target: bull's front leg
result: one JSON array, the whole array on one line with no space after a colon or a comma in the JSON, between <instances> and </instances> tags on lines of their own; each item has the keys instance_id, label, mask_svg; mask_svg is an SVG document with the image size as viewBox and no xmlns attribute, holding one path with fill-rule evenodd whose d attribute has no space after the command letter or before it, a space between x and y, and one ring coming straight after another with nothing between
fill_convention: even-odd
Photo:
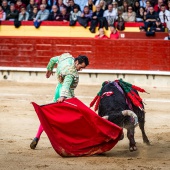
<instances>
[{"instance_id":1,"label":"bull's front leg","mask_svg":"<svg viewBox=\"0 0 170 170\"><path fill-rule=\"evenodd\" d=\"M127 130L127 136L128 138L130 143L129 144L129 150L132 152L137 150L136 143L134 137L134 130L135 132L134 128L135 130L134 125L133 127L129 127Z\"/></svg>"}]
</instances>

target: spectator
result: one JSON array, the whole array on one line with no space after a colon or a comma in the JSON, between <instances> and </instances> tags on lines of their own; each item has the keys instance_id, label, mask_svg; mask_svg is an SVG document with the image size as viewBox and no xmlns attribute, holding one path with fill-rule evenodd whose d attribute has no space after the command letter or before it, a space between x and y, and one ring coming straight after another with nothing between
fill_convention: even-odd
<instances>
[{"instance_id":1,"label":"spectator","mask_svg":"<svg viewBox=\"0 0 170 170\"><path fill-rule=\"evenodd\" d=\"M78 17L82 16L81 15L81 10L80 12L78 6L75 5L73 11L71 11L70 16L70 26L74 26L76 24Z\"/></svg>"},{"instance_id":2,"label":"spectator","mask_svg":"<svg viewBox=\"0 0 170 170\"><path fill-rule=\"evenodd\" d=\"M123 12L127 12L128 10L128 4L126 0L124 0L123 3L123 5L119 7L118 6L118 10L122 11L121 12L120 16L121 15L123 14Z\"/></svg>"},{"instance_id":3,"label":"spectator","mask_svg":"<svg viewBox=\"0 0 170 170\"><path fill-rule=\"evenodd\" d=\"M64 7L65 8L67 9L67 7L63 2L63 0L58 0L57 6L58 6L60 13Z\"/></svg>"},{"instance_id":4,"label":"spectator","mask_svg":"<svg viewBox=\"0 0 170 170\"><path fill-rule=\"evenodd\" d=\"M146 15L143 7L140 7L138 12L136 14L136 21L139 22L144 22L146 18Z\"/></svg>"},{"instance_id":5,"label":"spectator","mask_svg":"<svg viewBox=\"0 0 170 170\"><path fill-rule=\"evenodd\" d=\"M26 8L26 5L24 3L23 4L21 0L17 0L16 4L15 5L15 9L19 11L20 13L21 11L22 6L23 7Z\"/></svg>"},{"instance_id":6,"label":"spectator","mask_svg":"<svg viewBox=\"0 0 170 170\"><path fill-rule=\"evenodd\" d=\"M168 1L168 5L167 10L170 11L170 1Z\"/></svg>"},{"instance_id":7,"label":"spectator","mask_svg":"<svg viewBox=\"0 0 170 170\"><path fill-rule=\"evenodd\" d=\"M145 27L145 31L149 30L148 29L148 27L152 27L155 23L157 18L158 18L158 14L155 12L153 7L150 7L149 12L146 16L146 19L144 23Z\"/></svg>"},{"instance_id":8,"label":"spectator","mask_svg":"<svg viewBox=\"0 0 170 170\"><path fill-rule=\"evenodd\" d=\"M51 13L52 7L53 5L57 5L57 0L47 0L47 5Z\"/></svg>"},{"instance_id":9,"label":"spectator","mask_svg":"<svg viewBox=\"0 0 170 170\"><path fill-rule=\"evenodd\" d=\"M51 11L51 7L48 5L47 0L42 0L41 4L45 5L45 9L49 10L50 11Z\"/></svg>"},{"instance_id":10,"label":"spectator","mask_svg":"<svg viewBox=\"0 0 170 170\"><path fill-rule=\"evenodd\" d=\"M101 9L106 10L106 2L103 0L101 0L99 3L99 4L101 8Z\"/></svg>"},{"instance_id":11,"label":"spectator","mask_svg":"<svg viewBox=\"0 0 170 170\"><path fill-rule=\"evenodd\" d=\"M60 12L57 6L58 5L53 5L52 8L52 10L49 15L48 20L51 21L56 21L59 17Z\"/></svg>"},{"instance_id":12,"label":"spectator","mask_svg":"<svg viewBox=\"0 0 170 170\"><path fill-rule=\"evenodd\" d=\"M10 9L7 13L6 20L14 21L14 20L18 19L19 12L17 12L19 11L15 9L15 5L11 3L10 5Z\"/></svg>"},{"instance_id":13,"label":"spectator","mask_svg":"<svg viewBox=\"0 0 170 170\"><path fill-rule=\"evenodd\" d=\"M33 12L33 7L34 9L35 4L34 0L30 0L30 1L26 8L26 11L29 13Z\"/></svg>"},{"instance_id":14,"label":"spectator","mask_svg":"<svg viewBox=\"0 0 170 170\"><path fill-rule=\"evenodd\" d=\"M3 0L2 3L2 7L3 11L7 14L7 13L10 9L9 4L8 6L8 1L7 0Z\"/></svg>"},{"instance_id":15,"label":"spectator","mask_svg":"<svg viewBox=\"0 0 170 170\"><path fill-rule=\"evenodd\" d=\"M96 28L99 22L99 28L103 28L104 25L107 30L108 28L108 24L106 19L105 18L104 16L103 18L104 11L105 10L101 9L100 5L98 5L96 6L96 10L97 11L93 12L91 22L90 28L89 29L91 33L95 33Z\"/></svg>"},{"instance_id":16,"label":"spectator","mask_svg":"<svg viewBox=\"0 0 170 170\"><path fill-rule=\"evenodd\" d=\"M29 19L27 20L31 21L34 21L38 13L38 8L39 7L35 6L33 8L33 12L32 10L29 14Z\"/></svg>"},{"instance_id":17,"label":"spectator","mask_svg":"<svg viewBox=\"0 0 170 170\"><path fill-rule=\"evenodd\" d=\"M155 24L150 28L150 32L164 32L165 30L164 26L162 25L160 20L161 19L157 18Z\"/></svg>"},{"instance_id":18,"label":"spectator","mask_svg":"<svg viewBox=\"0 0 170 170\"><path fill-rule=\"evenodd\" d=\"M163 4L163 0L158 0L158 2L154 7L154 11L158 13L160 12L161 5Z\"/></svg>"},{"instance_id":19,"label":"spectator","mask_svg":"<svg viewBox=\"0 0 170 170\"><path fill-rule=\"evenodd\" d=\"M170 40L170 29L168 32L168 36L163 39L165 40Z\"/></svg>"},{"instance_id":20,"label":"spectator","mask_svg":"<svg viewBox=\"0 0 170 170\"><path fill-rule=\"evenodd\" d=\"M162 4L161 7L161 11L159 13L159 17L161 21L161 23L168 23L166 22L170 21L170 11L167 10L164 4Z\"/></svg>"},{"instance_id":21,"label":"spectator","mask_svg":"<svg viewBox=\"0 0 170 170\"><path fill-rule=\"evenodd\" d=\"M115 21L116 21L118 15L116 10L114 9L113 8L113 4L109 4L108 6L108 10L104 11L104 15L103 15L107 20L109 26L113 26Z\"/></svg>"},{"instance_id":22,"label":"spectator","mask_svg":"<svg viewBox=\"0 0 170 170\"><path fill-rule=\"evenodd\" d=\"M22 6L21 11L19 14L18 21L28 21L29 15L29 14L26 10L24 6L23 8Z\"/></svg>"},{"instance_id":23,"label":"spectator","mask_svg":"<svg viewBox=\"0 0 170 170\"><path fill-rule=\"evenodd\" d=\"M134 11L136 14L139 13L140 5L138 0L136 0L134 3L133 7Z\"/></svg>"},{"instance_id":24,"label":"spectator","mask_svg":"<svg viewBox=\"0 0 170 170\"><path fill-rule=\"evenodd\" d=\"M93 5L93 0L88 0L87 4L85 5L88 6L91 11L95 12L96 10L96 8L94 4Z\"/></svg>"},{"instance_id":25,"label":"spectator","mask_svg":"<svg viewBox=\"0 0 170 170\"><path fill-rule=\"evenodd\" d=\"M78 7L78 10L81 11L80 6L73 1L75 0L69 0L68 12L71 13L69 12L73 11L75 5L79 6Z\"/></svg>"},{"instance_id":26,"label":"spectator","mask_svg":"<svg viewBox=\"0 0 170 170\"><path fill-rule=\"evenodd\" d=\"M148 13L149 11L150 6L151 8L151 4L149 0L147 0L146 3L145 12Z\"/></svg>"},{"instance_id":27,"label":"spectator","mask_svg":"<svg viewBox=\"0 0 170 170\"><path fill-rule=\"evenodd\" d=\"M32 21L34 21L34 24L35 28L39 28L40 25L42 21L44 21L48 19L49 15L49 10L45 9L47 7L43 4L40 5L40 11L39 9L37 16L36 14L36 18Z\"/></svg>"},{"instance_id":28,"label":"spectator","mask_svg":"<svg viewBox=\"0 0 170 170\"><path fill-rule=\"evenodd\" d=\"M94 37L96 39L109 39L108 36L106 36L103 28L100 28L99 30L99 34Z\"/></svg>"},{"instance_id":29,"label":"spectator","mask_svg":"<svg viewBox=\"0 0 170 170\"><path fill-rule=\"evenodd\" d=\"M93 12L92 14L92 12L89 8L88 6L85 6L83 11L80 17L78 17L78 21L80 25L82 25L85 29L87 27L90 20L91 20Z\"/></svg>"},{"instance_id":30,"label":"spectator","mask_svg":"<svg viewBox=\"0 0 170 170\"><path fill-rule=\"evenodd\" d=\"M133 11L132 6L129 6L128 8L128 12L124 12L122 16L122 18L123 18L125 22L135 22L136 20L136 13Z\"/></svg>"},{"instance_id":31,"label":"spectator","mask_svg":"<svg viewBox=\"0 0 170 170\"><path fill-rule=\"evenodd\" d=\"M6 14L3 10L2 5L0 5L0 21L4 21L6 18Z\"/></svg>"},{"instance_id":32,"label":"spectator","mask_svg":"<svg viewBox=\"0 0 170 170\"><path fill-rule=\"evenodd\" d=\"M110 26L110 33L111 31L110 35L110 39L119 39L119 33L114 26Z\"/></svg>"},{"instance_id":33,"label":"spectator","mask_svg":"<svg viewBox=\"0 0 170 170\"><path fill-rule=\"evenodd\" d=\"M47 20L49 16L49 10L45 9L47 7L43 4L41 4L40 7L40 9L34 21L38 21L39 22Z\"/></svg>"},{"instance_id":34,"label":"spectator","mask_svg":"<svg viewBox=\"0 0 170 170\"><path fill-rule=\"evenodd\" d=\"M118 6L119 7L123 5L123 0L114 0L117 2Z\"/></svg>"},{"instance_id":35,"label":"spectator","mask_svg":"<svg viewBox=\"0 0 170 170\"><path fill-rule=\"evenodd\" d=\"M146 0L140 0L139 4L140 2L140 7L144 7L145 9L146 5Z\"/></svg>"},{"instance_id":36,"label":"spectator","mask_svg":"<svg viewBox=\"0 0 170 170\"><path fill-rule=\"evenodd\" d=\"M58 21L68 22L69 20L69 14L67 13L67 9L66 8L62 8L62 9L59 15L56 19Z\"/></svg>"},{"instance_id":37,"label":"spectator","mask_svg":"<svg viewBox=\"0 0 170 170\"><path fill-rule=\"evenodd\" d=\"M116 12L118 16L118 5L116 1L115 1L111 4L113 4L113 10L116 11Z\"/></svg>"}]
</instances>

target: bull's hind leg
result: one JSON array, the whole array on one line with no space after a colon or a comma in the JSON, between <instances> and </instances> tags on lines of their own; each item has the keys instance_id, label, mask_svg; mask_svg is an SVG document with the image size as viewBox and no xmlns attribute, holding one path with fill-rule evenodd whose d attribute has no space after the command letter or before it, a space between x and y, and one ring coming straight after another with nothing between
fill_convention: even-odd
<instances>
[{"instance_id":1,"label":"bull's hind leg","mask_svg":"<svg viewBox=\"0 0 170 170\"><path fill-rule=\"evenodd\" d=\"M150 145L150 142L145 132L144 126L145 122L143 118L142 120L139 120L139 126L141 130L142 134L143 142L147 144L148 145Z\"/></svg>"}]
</instances>

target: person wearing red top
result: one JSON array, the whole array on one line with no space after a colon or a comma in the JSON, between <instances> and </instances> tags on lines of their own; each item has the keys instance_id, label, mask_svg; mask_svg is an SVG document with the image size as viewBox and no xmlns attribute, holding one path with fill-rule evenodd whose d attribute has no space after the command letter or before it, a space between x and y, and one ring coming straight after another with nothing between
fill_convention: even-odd
<instances>
[{"instance_id":1,"label":"person wearing red top","mask_svg":"<svg viewBox=\"0 0 170 170\"><path fill-rule=\"evenodd\" d=\"M15 5L15 9L19 11L20 12L21 12L21 8L24 7L26 8L26 5L24 3L23 4L21 0L17 0L16 4Z\"/></svg>"},{"instance_id":2,"label":"person wearing red top","mask_svg":"<svg viewBox=\"0 0 170 170\"><path fill-rule=\"evenodd\" d=\"M99 30L99 34L97 36L96 34L94 38L97 39L110 39L105 35L104 30L105 29L101 28Z\"/></svg>"},{"instance_id":3,"label":"person wearing red top","mask_svg":"<svg viewBox=\"0 0 170 170\"><path fill-rule=\"evenodd\" d=\"M119 33L115 28L114 26L110 26L110 33L111 31L110 35L110 39L119 39Z\"/></svg>"}]
</instances>

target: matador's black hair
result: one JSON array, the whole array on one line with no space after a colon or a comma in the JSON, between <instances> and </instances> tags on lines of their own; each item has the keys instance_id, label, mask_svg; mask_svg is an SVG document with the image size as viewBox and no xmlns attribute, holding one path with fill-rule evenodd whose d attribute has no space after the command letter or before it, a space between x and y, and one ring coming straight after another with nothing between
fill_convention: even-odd
<instances>
[{"instance_id":1,"label":"matador's black hair","mask_svg":"<svg viewBox=\"0 0 170 170\"><path fill-rule=\"evenodd\" d=\"M79 64L85 63L86 66L89 65L89 61L87 56L81 55L79 55L76 59L75 57L75 61L79 60L78 61Z\"/></svg>"}]
</instances>

